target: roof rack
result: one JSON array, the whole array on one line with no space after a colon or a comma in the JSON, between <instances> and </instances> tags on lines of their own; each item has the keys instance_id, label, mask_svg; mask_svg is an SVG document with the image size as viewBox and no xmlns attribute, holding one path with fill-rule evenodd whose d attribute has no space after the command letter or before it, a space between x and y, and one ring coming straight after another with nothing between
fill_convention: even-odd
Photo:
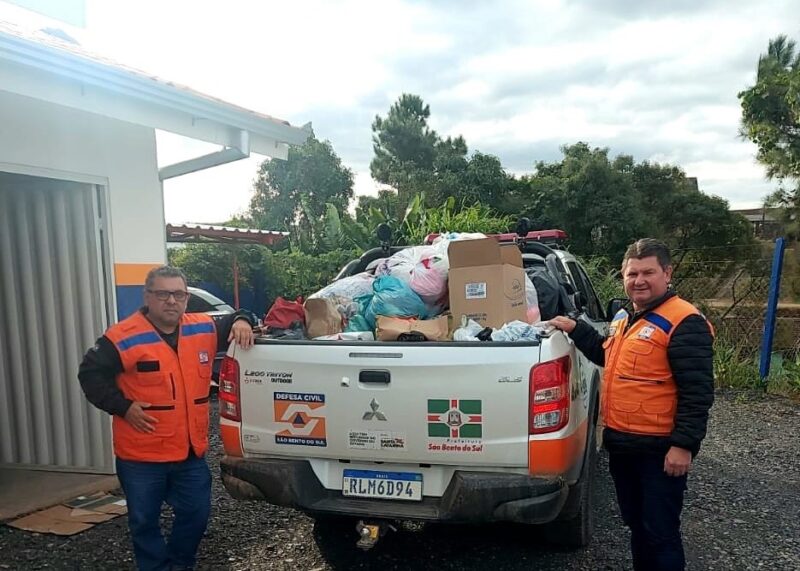
<instances>
[{"instance_id":1,"label":"roof rack","mask_svg":"<svg viewBox=\"0 0 800 571\"><path fill-rule=\"evenodd\" d=\"M522 239L517 233L506 233L495 235L501 242L528 241L534 241L543 243L552 247L561 247L568 237L565 231L558 229L547 229L549 230L530 231Z\"/></svg>"},{"instance_id":2,"label":"roof rack","mask_svg":"<svg viewBox=\"0 0 800 571\"><path fill-rule=\"evenodd\" d=\"M542 243L555 248L561 248L568 237L565 231L557 229L548 229L548 230L529 231L524 237L524 241L534 241ZM491 234L486 236L495 238L501 242L514 242L521 241L521 237L515 233L502 233L500 234ZM425 244L431 245L434 240L440 236L440 233L430 233L425 240Z\"/></svg>"}]
</instances>

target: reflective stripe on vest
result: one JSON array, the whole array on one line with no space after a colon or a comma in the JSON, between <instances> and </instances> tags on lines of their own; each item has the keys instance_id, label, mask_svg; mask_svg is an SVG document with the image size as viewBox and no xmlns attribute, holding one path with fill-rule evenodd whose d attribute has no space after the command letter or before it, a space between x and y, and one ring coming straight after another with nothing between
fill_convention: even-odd
<instances>
[{"instance_id":1,"label":"reflective stripe on vest","mask_svg":"<svg viewBox=\"0 0 800 571\"><path fill-rule=\"evenodd\" d=\"M693 305L675 296L666 301L654 310L641 317L626 330L629 317L625 310L618 313L610 325L609 336L604 345L606 362L601 397L601 408L605 426L628 433L663 436L670 435L674 427L674 418L677 407L677 389L668 359L667 350L674 328L690 315L702 315Z\"/></svg>"},{"instance_id":2,"label":"reflective stripe on vest","mask_svg":"<svg viewBox=\"0 0 800 571\"><path fill-rule=\"evenodd\" d=\"M111 328L105 333L118 350L124 371L117 376L117 384L127 399L149 403L146 413L158 420L153 433L145 434L136 431L123 417L113 416L113 437L115 454L122 459L155 462L180 461L187 457L190 445L197 457L204 455L208 447L208 429L209 395L212 366L216 352L216 333L213 320L205 314L186 314L181 318L177 353L164 341L154 327L139 311Z\"/></svg>"}]
</instances>

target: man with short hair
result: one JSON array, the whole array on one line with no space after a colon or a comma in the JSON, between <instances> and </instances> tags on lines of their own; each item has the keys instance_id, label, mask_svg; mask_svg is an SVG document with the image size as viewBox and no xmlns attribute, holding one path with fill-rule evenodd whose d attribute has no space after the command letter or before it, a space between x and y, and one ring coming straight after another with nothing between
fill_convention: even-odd
<instances>
[{"instance_id":1,"label":"man with short hair","mask_svg":"<svg viewBox=\"0 0 800 571\"><path fill-rule=\"evenodd\" d=\"M127 499L129 525L137 564L139 570L164 570L191 569L195 563L197 549L207 526L210 509L211 477L205 458L208 445L209 403L212 366L218 347L233 340L244 349L252 347L254 318L241 311L226 317L218 329L208 314L185 314L189 296L186 279L181 270L167 265L150 270L146 278L143 307L129 317L110 327L86 354L80 366L78 376L85 395L92 404L113 416L113 436L117 473ZM160 512L164 501L173 507L175 516L169 541L165 541L160 528Z\"/></svg>"},{"instance_id":2,"label":"man with short hair","mask_svg":"<svg viewBox=\"0 0 800 571\"><path fill-rule=\"evenodd\" d=\"M678 297L670 287L672 269L669 249L655 239L642 239L629 246L623 259L622 274L625 291L632 303L633 313L623 310L613 317L607 339L585 322L558 316L548 323L570 335L578 348L593 362L605 367L600 399L603 441L609 455L609 465L623 519L631 531L631 547L635 571L672 571L686 568L680 529L680 517L688 472L705 436L709 411L714 401L713 351L713 330L707 320L694 306Z\"/></svg>"}]
</instances>

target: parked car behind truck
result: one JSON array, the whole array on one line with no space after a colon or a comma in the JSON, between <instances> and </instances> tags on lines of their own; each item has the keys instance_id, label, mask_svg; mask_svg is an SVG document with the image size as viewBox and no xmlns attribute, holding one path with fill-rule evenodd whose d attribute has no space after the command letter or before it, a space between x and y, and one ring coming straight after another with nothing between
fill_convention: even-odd
<instances>
[{"instance_id":1,"label":"parked car behind truck","mask_svg":"<svg viewBox=\"0 0 800 571\"><path fill-rule=\"evenodd\" d=\"M190 296L187 305L187 313L206 313L216 322L235 311L232 307L222 300L205 290L195 287L189 286L188 289ZM225 349L221 348L216 354L212 369L212 384L217 384L220 367L225 354Z\"/></svg>"},{"instance_id":2,"label":"parked car behind truck","mask_svg":"<svg viewBox=\"0 0 800 571\"><path fill-rule=\"evenodd\" d=\"M568 547L587 545L592 535L591 493L597 449L596 431L600 370L583 357L565 335L554 330L536 341L519 343L290 341L260 338L249 352L230 347L222 366L220 385L221 433L226 453L221 464L223 484L235 499L260 499L275 505L294 507L314 516L338 515L360 518L359 528L367 547L374 545L388 521L405 520L476 523L502 521L547 525L540 530ZM525 271L553 286L558 312L571 312L602 330L607 324L588 278L576 259L564 249L529 240L521 242ZM387 250L375 249L348 265L341 276L359 273ZM506 242L515 238L507 235L497 238Z\"/></svg>"}]
</instances>

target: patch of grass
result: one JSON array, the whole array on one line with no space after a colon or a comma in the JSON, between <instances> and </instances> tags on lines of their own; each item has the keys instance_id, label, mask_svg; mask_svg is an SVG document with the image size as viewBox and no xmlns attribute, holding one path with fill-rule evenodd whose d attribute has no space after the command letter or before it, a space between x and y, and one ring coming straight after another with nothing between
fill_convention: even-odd
<instances>
[{"instance_id":1,"label":"patch of grass","mask_svg":"<svg viewBox=\"0 0 800 571\"><path fill-rule=\"evenodd\" d=\"M793 359L784 358L780 353L773 355L769 374L767 378L768 392L800 399L800 354Z\"/></svg>"},{"instance_id":2,"label":"patch of grass","mask_svg":"<svg viewBox=\"0 0 800 571\"><path fill-rule=\"evenodd\" d=\"M746 355L740 347L724 339L717 339L714 350L714 366L716 386L720 388L727 388L751 390L761 388L759 373L758 362L755 357Z\"/></svg>"},{"instance_id":3,"label":"patch of grass","mask_svg":"<svg viewBox=\"0 0 800 571\"><path fill-rule=\"evenodd\" d=\"M759 370L759 356L745 352L741 347L726 339L720 338L715 342L714 361L715 379L717 388L727 388L747 392L762 392L785 396L795 399L800 399L800 355L793 359L788 359L778 354L773 355L769 374L764 384L761 380Z\"/></svg>"}]
</instances>

